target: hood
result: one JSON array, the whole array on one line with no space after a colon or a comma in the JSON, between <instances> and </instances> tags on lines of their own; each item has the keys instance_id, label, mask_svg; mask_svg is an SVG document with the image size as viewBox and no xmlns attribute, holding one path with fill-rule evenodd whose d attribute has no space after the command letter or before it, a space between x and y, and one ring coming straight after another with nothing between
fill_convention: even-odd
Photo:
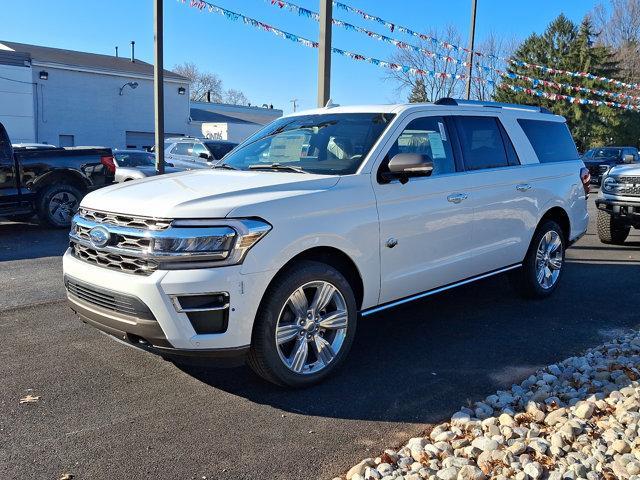
<instances>
[{"instance_id":1,"label":"hood","mask_svg":"<svg viewBox=\"0 0 640 480\"><path fill-rule=\"evenodd\" d=\"M133 173L138 172L142 173L145 177L157 175L156 174L155 166L139 166L137 167L117 167L117 173L129 172ZM178 168L165 166L165 174L175 173L184 171L184 169L180 169Z\"/></svg>"},{"instance_id":2,"label":"hood","mask_svg":"<svg viewBox=\"0 0 640 480\"><path fill-rule=\"evenodd\" d=\"M117 184L97 190L84 197L81 205L87 208L117 213L164 218L224 218L235 208L297 195L303 195L329 189L337 184L339 177L331 176L283 172L213 170L205 169L152 177L140 181Z\"/></svg>"},{"instance_id":3,"label":"hood","mask_svg":"<svg viewBox=\"0 0 640 480\"><path fill-rule=\"evenodd\" d=\"M614 175L619 176L623 175L630 176L640 176L640 163L636 163L632 164L626 164L618 165L613 167L609 170L608 175Z\"/></svg>"}]
</instances>

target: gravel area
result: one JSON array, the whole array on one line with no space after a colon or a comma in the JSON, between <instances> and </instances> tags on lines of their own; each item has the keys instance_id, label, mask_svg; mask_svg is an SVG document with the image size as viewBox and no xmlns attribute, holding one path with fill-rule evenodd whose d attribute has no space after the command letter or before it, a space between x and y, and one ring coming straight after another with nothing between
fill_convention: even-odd
<instances>
[{"instance_id":1,"label":"gravel area","mask_svg":"<svg viewBox=\"0 0 640 480\"><path fill-rule=\"evenodd\" d=\"M640 480L640 369L640 332L626 334L601 346L589 350L584 354L544 368L509 390L500 391L455 413L448 422L437 425L423 437L413 438L399 450L387 450L379 457L366 459L350 469L346 476L347 480L393 479L470 480L514 478L518 480L563 479L611 480L616 479Z\"/></svg>"}]
</instances>

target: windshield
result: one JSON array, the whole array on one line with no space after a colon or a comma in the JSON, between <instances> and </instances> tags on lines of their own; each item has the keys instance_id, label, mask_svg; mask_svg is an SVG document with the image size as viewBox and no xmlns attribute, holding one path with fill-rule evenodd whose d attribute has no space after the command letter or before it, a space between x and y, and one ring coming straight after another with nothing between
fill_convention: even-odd
<instances>
[{"instance_id":1,"label":"windshield","mask_svg":"<svg viewBox=\"0 0 640 480\"><path fill-rule=\"evenodd\" d=\"M331 175L345 175L355 173L374 144L392 119L394 115L377 113L346 113L342 114L328 114L287 117L276 120L249 138L225 157L224 164L239 169L245 170L271 166L289 171L296 169L311 173Z\"/></svg>"},{"instance_id":2,"label":"windshield","mask_svg":"<svg viewBox=\"0 0 640 480\"><path fill-rule=\"evenodd\" d=\"M114 155L116 159L118 166L123 167L140 167L155 166L155 155L150 153L144 152L115 152Z\"/></svg>"},{"instance_id":3,"label":"windshield","mask_svg":"<svg viewBox=\"0 0 640 480\"><path fill-rule=\"evenodd\" d=\"M592 158L596 159L611 158L617 158L621 157L622 153L622 149L618 148L602 148L600 149L594 149L593 153Z\"/></svg>"}]
</instances>

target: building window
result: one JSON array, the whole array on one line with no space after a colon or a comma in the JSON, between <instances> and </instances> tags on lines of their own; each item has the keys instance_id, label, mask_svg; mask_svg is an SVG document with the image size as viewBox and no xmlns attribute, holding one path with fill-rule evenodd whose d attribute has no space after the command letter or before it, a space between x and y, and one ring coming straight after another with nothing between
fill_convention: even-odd
<instances>
[{"instance_id":1,"label":"building window","mask_svg":"<svg viewBox=\"0 0 640 480\"><path fill-rule=\"evenodd\" d=\"M59 147L71 147L75 146L75 144L74 135L65 135L61 134L60 136L59 134Z\"/></svg>"}]
</instances>

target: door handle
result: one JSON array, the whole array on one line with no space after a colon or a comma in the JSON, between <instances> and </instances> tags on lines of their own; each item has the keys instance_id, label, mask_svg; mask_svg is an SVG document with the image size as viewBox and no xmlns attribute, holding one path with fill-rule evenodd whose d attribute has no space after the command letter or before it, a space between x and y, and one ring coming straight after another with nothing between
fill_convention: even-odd
<instances>
[{"instance_id":1,"label":"door handle","mask_svg":"<svg viewBox=\"0 0 640 480\"><path fill-rule=\"evenodd\" d=\"M467 199L468 195L464 193L454 193L456 194L451 194L447 196L447 201L457 204L461 203L462 201Z\"/></svg>"},{"instance_id":2,"label":"door handle","mask_svg":"<svg viewBox=\"0 0 640 480\"><path fill-rule=\"evenodd\" d=\"M530 190L532 188L531 185L527 184L519 184L515 186L517 190L523 192Z\"/></svg>"}]
</instances>

